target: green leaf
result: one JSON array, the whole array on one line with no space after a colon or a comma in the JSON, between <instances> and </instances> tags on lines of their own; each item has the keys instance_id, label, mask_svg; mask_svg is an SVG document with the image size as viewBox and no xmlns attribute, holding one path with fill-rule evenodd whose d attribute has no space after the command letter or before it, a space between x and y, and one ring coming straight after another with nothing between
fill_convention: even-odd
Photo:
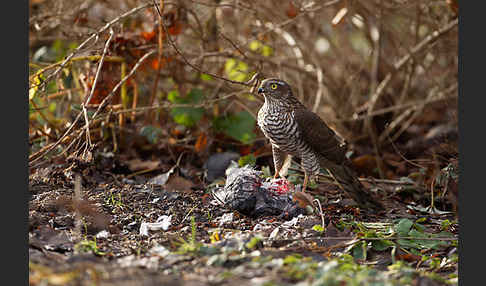
<instances>
[{"instance_id":1,"label":"green leaf","mask_svg":"<svg viewBox=\"0 0 486 286\"><path fill-rule=\"evenodd\" d=\"M324 228L320 225L314 225L312 228L313 230L320 233L324 232Z\"/></svg>"},{"instance_id":2,"label":"green leaf","mask_svg":"<svg viewBox=\"0 0 486 286\"><path fill-rule=\"evenodd\" d=\"M267 57L272 55L273 54L273 50L270 46L262 44L262 43L256 40L253 40L249 45L249 49L253 51L258 52L264 56Z\"/></svg>"},{"instance_id":3,"label":"green leaf","mask_svg":"<svg viewBox=\"0 0 486 286\"><path fill-rule=\"evenodd\" d=\"M204 74L201 74L200 78L204 81L209 81L213 79L212 76L202 73Z\"/></svg>"},{"instance_id":4,"label":"green leaf","mask_svg":"<svg viewBox=\"0 0 486 286\"><path fill-rule=\"evenodd\" d=\"M213 121L213 125L217 131L222 132L228 136L241 142L245 144L248 144L252 142L257 135L253 132L256 122L249 112L245 111L242 111L235 114L232 114L225 117L218 117Z\"/></svg>"},{"instance_id":5,"label":"green leaf","mask_svg":"<svg viewBox=\"0 0 486 286\"><path fill-rule=\"evenodd\" d=\"M238 164L241 168L242 167L246 165L254 166L256 163L256 157L252 154L248 154L248 155L240 157L240 159L238 160Z\"/></svg>"},{"instance_id":6,"label":"green leaf","mask_svg":"<svg viewBox=\"0 0 486 286\"><path fill-rule=\"evenodd\" d=\"M414 239L415 243L420 247L417 248L424 249L437 249L441 247L442 246L447 246L449 242L438 240L430 240ZM411 230L409 234L411 236L419 238L430 238L436 236L434 235L430 235L415 230Z\"/></svg>"},{"instance_id":7,"label":"green leaf","mask_svg":"<svg viewBox=\"0 0 486 286\"><path fill-rule=\"evenodd\" d=\"M37 76L35 76L33 80L33 84L31 88L29 88L29 100L33 100L33 99L36 94L38 90L38 88L41 83L44 79L44 77L42 73Z\"/></svg>"},{"instance_id":8,"label":"green leaf","mask_svg":"<svg viewBox=\"0 0 486 286\"><path fill-rule=\"evenodd\" d=\"M264 45L263 44L262 50L261 52L264 57L268 57L272 55L273 54L273 50L270 46Z\"/></svg>"},{"instance_id":9,"label":"green leaf","mask_svg":"<svg viewBox=\"0 0 486 286\"><path fill-rule=\"evenodd\" d=\"M392 241L388 240L376 240L371 242L372 248L377 251L383 251L389 248L394 246L395 245Z\"/></svg>"},{"instance_id":10,"label":"green leaf","mask_svg":"<svg viewBox=\"0 0 486 286\"><path fill-rule=\"evenodd\" d=\"M49 112L53 113L56 109L57 105L56 102L51 102L48 107Z\"/></svg>"},{"instance_id":11,"label":"green leaf","mask_svg":"<svg viewBox=\"0 0 486 286\"><path fill-rule=\"evenodd\" d=\"M423 218L419 218L414 222L418 223L422 223L426 221L428 219L425 217L421 217Z\"/></svg>"},{"instance_id":12,"label":"green leaf","mask_svg":"<svg viewBox=\"0 0 486 286\"><path fill-rule=\"evenodd\" d=\"M296 254L289 255L285 257L283 261L284 265L294 264L297 263L301 262L302 258L302 256L301 255L296 253Z\"/></svg>"},{"instance_id":13,"label":"green leaf","mask_svg":"<svg viewBox=\"0 0 486 286\"><path fill-rule=\"evenodd\" d=\"M450 220L446 219L445 220L441 222L441 229L444 230L448 230L453 224Z\"/></svg>"},{"instance_id":14,"label":"green leaf","mask_svg":"<svg viewBox=\"0 0 486 286\"><path fill-rule=\"evenodd\" d=\"M259 41L255 40L253 40L253 41L249 43L249 46L250 50L255 51L259 49L262 45Z\"/></svg>"},{"instance_id":15,"label":"green leaf","mask_svg":"<svg viewBox=\"0 0 486 286\"><path fill-rule=\"evenodd\" d=\"M396 241L397 244L404 248L419 248L419 245L412 240L404 239L400 239Z\"/></svg>"},{"instance_id":16,"label":"green leaf","mask_svg":"<svg viewBox=\"0 0 486 286\"><path fill-rule=\"evenodd\" d=\"M249 249L251 249L255 248L259 245L262 240L262 238L258 236L255 236L251 238L249 242L247 242L245 246Z\"/></svg>"},{"instance_id":17,"label":"green leaf","mask_svg":"<svg viewBox=\"0 0 486 286\"><path fill-rule=\"evenodd\" d=\"M248 65L245 63L241 61L233 59L228 59L225 64L225 71L228 75L229 79L242 82L247 80L248 78Z\"/></svg>"},{"instance_id":18,"label":"green leaf","mask_svg":"<svg viewBox=\"0 0 486 286\"><path fill-rule=\"evenodd\" d=\"M426 227L418 223L415 223L414 226L415 229L420 232L424 232L426 228L424 228Z\"/></svg>"},{"instance_id":19,"label":"green leaf","mask_svg":"<svg viewBox=\"0 0 486 286\"><path fill-rule=\"evenodd\" d=\"M204 109L200 107L175 107L171 109L170 113L176 123L183 125L187 127L191 127L197 122L201 119L204 114ZM192 89L185 97L181 96L177 90L170 91L167 97L170 102L177 104L197 104L201 102L203 97L203 91L199 89Z\"/></svg>"},{"instance_id":20,"label":"green leaf","mask_svg":"<svg viewBox=\"0 0 486 286\"><path fill-rule=\"evenodd\" d=\"M402 219L394 226L394 230L400 235L398 236L407 236L413 225L413 221L405 218L403 219Z\"/></svg>"},{"instance_id":21,"label":"green leaf","mask_svg":"<svg viewBox=\"0 0 486 286\"><path fill-rule=\"evenodd\" d=\"M352 249L352 254L355 259L359 259L366 260L367 256L367 244L365 241L361 241L361 242L356 243Z\"/></svg>"}]
</instances>

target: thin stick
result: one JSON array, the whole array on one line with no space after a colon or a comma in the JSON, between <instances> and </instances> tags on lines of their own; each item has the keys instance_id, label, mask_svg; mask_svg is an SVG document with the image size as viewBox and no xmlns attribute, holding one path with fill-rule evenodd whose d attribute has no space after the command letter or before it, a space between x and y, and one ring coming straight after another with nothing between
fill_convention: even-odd
<instances>
[{"instance_id":1,"label":"thin stick","mask_svg":"<svg viewBox=\"0 0 486 286\"><path fill-rule=\"evenodd\" d=\"M392 78L410 59L418 53L422 51L428 44L437 39L444 34L448 32L453 28L458 25L458 18L448 23L439 29L433 32L426 37L419 43L412 48L408 54L404 56L398 61L394 65L394 70L388 73L385 77L380 83L377 87L374 94L370 97L369 106L367 112L368 116L371 117L375 106L378 100L381 96L385 88L388 84Z\"/></svg>"},{"instance_id":2,"label":"thin stick","mask_svg":"<svg viewBox=\"0 0 486 286\"><path fill-rule=\"evenodd\" d=\"M248 58L246 55L234 42L221 32L219 32L220 36L230 43L245 59L249 59Z\"/></svg>"},{"instance_id":3,"label":"thin stick","mask_svg":"<svg viewBox=\"0 0 486 286\"><path fill-rule=\"evenodd\" d=\"M321 68L322 67L317 66L316 69L317 78L318 88L315 101L312 110L314 113L316 112L320 103L323 93L323 72Z\"/></svg>"},{"instance_id":4,"label":"thin stick","mask_svg":"<svg viewBox=\"0 0 486 286\"><path fill-rule=\"evenodd\" d=\"M55 148L69 135L76 124L80 119L83 113L80 112L68 129L59 140L55 143L47 146L41 150L29 156L29 167L32 167L35 162L39 160L42 156L47 154ZM107 102L115 93L126 80L136 71L143 61L155 52L155 50L151 50L141 57L134 66L129 73L129 74L124 77L105 98L100 104L92 117L94 120L96 117Z\"/></svg>"},{"instance_id":5,"label":"thin stick","mask_svg":"<svg viewBox=\"0 0 486 286\"><path fill-rule=\"evenodd\" d=\"M87 146L91 148L93 146L92 145L89 128L89 121L87 113L86 104L90 102L94 93L104 61L106 55L108 50L109 45L114 35L114 32L112 28L110 28L110 35L107 41L106 41L104 49L99 63L97 69L92 87L89 95L87 99L83 102L82 107L85 120L86 132Z\"/></svg>"},{"instance_id":6,"label":"thin stick","mask_svg":"<svg viewBox=\"0 0 486 286\"><path fill-rule=\"evenodd\" d=\"M95 44L98 39L99 35L105 31L109 28L114 24L123 19L145 8L154 5L151 3L147 3L140 6L136 7L117 17L112 20L106 24L96 32L94 33L84 41L68 56L66 58L53 73L48 76L39 86L40 87L45 84L54 76L71 60L71 58L87 45L87 43L94 39L95 39Z\"/></svg>"},{"instance_id":7,"label":"thin stick","mask_svg":"<svg viewBox=\"0 0 486 286\"><path fill-rule=\"evenodd\" d=\"M359 116L355 116L349 119L337 120L340 121L352 121L363 120L370 116L375 116L384 114L392 111L396 111L402 109L408 109L406 108L414 109L419 108L423 103L424 105L450 99L457 98L457 96L439 96L441 97L436 97L428 99L418 101L414 101L402 104L384 108L375 111L368 115L368 114L363 115ZM456 82L454 85L449 88L443 92L447 93L451 92L458 87Z\"/></svg>"},{"instance_id":8,"label":"thin stick","mask_svg":"<svg viewBox=\"0 0 486 286\"><path fill-rule=\"evenodd\" d=\"M317 202L319 209L321 220L321 225L324 230L325 227L325 222L324 218L323 211L320 201L318 199L314 199L314 202Z\"/></svg>"},{"instance_id":9,"label":"thin stick","mask_svg":"<svg viewBox=\"0 0 486 286\"><path fill-rule=\"evenodd\" d=\"M136 81L133 81L133 94L132 109L135 109L137 107L138 97L138 84L137 86ZM131 122L134 123L135 121L136 112L134 110L131 115Z\"/></svg>"},{"instance_id":10,"label":"thin stick","mask_svg":"<svg viewBox=\"0 0 486 286\"><path fill-rule=\"evenodd\" d=\"M399 185L413 185L415 184L414 182L395 180L385 179L365 178L358 178L359 181L374 183L392 184ZM331 176L327 175L320 174L317 176L330 180L334 179ZM289 170L295 171L302 172L302 170L297 168L290 167ZM332 182L332 183L336 184L333 182Z\"/></svg>"},{"instance_id":11,"label":"thin stick","mask_svg":"<svg viewBox=\"0 0 486 286\"><path fill-rule=\"evenodd\" d=\"M246 82L241 82L228 79L206 71L204 71L200 68L189 62L182 52L181 51L177 46L168 32L164 22L162 22L162 26L169 42L176 52L182 59L185 63L195 70L201 73L206 74L211 76L231 83L236 84L247 86L251 85ZM162 15L158 7L154 1L154 6L161 17L162 17Z\"/></svg>"},{"instance_id":12,"label":"thin stick","mask_svg":"<svg viewBox=\"0 0 486 286\"><path fill-rule=\"evenodd\" d=\"M376 92L376 87L377 77L380 59L382 38L382 23L383 5L382 0L380 0L379 6L378 20L379 22L376 28L378 30L377 33L378 38L374 38L371 34L374 45L372 60L371 75L371 83L370 94ZM377 164L378 173L381 179L385 178L384 171L384 163L381 157L381 153L378 138L375 127L372 121L372 117L368 117L364 122L364 126L367 130L372 142L375 155L375 160Z\"/></svg>"},{"instance_id":13,"label":"thin stick","mask_svg":"<svg viewBox=\"0 0 486 286\"><path fill-rule=\"evenodd\" d=\"M150 106L152 106L154 102L156 97L158 84L160 77L160 71L162 67L161 60L162 62L163 46L163 39L162 41L163 33L163 28L162 30L163 20L162 13L158 13L159 22L158 25L158 53L157 62L158 64L154 82L152 89L152 94L149 102ZM148 123L152 118L152 112L148 112L145 119L146 123ZM163 13L164 7L164 1L160 0L160 9ZM157 11L159 11L156 3L155 0L153 0L155 8L156 7L157 7Z\"/></svg>"},{"instance_id":14,"label":"thin stick","mask_svg":"<svg viewBox=\"0 0 486 286\"><path fill-rule=\"evenodd\" d=\"M128 113L139 112L145 112L149 110L166 108L187 107L197 108L200 107L208 107L219 101L225 100L231 97L247 93L247 91L237 91L228 94L224 96L218 98L206 100L206 101L195 104L183 104L165 103L161 105L157 106L146 106L127 109L116 111L112 114Z\"/></svg>"}]
</instances>

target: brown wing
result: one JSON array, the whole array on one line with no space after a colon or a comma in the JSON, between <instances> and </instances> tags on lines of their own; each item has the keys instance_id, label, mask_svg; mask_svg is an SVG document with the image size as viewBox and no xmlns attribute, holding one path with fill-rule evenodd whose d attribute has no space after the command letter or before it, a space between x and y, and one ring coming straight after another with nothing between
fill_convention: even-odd
<instances>
[{"instance_id":1,"label":"brown wing","mask_svg":"<svg viewBox=\"0 0 486 286\"><path fill-rule=\"evenodd\" d=\"M338 164L342 163L345 158L346 148L344 143L343 145L344 140L341 138L331 129L327 125L318 115L306 109L297 109L294 115L295 119L298 125L300 131L306 143L316 152L328 160Z\"/></svg>"}]
</instances>

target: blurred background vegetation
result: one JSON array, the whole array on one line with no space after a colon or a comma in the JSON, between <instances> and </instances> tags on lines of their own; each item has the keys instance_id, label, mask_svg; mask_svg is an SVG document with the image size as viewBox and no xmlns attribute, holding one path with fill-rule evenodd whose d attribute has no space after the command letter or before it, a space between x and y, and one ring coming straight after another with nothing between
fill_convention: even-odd
<instances>
[{"instance_id":1,"label":"blurred background vegetation","mask_svg":"<svg viewBox=\"0 0 486 286\"><path fill-rule=\"evenodd\" d=\"M457 98L458 52L457 1L451 0L282 1L212 0L149 1L133 0L100 1L92 0L30 0L29 23L29 120L30 166L65 160L67 156L84 156L94 148L127 157L155 158L174 163L182 152L189 154L185 159L200 168L212 153L231 150L243 155L252 154L265 164L272 164L269 147L256 124L256 115L263 102L262 98L250 92L250 86L235 84L220 78L245 82L258 72L259 77L277 77L290 82L298 98L345 138L353 151L351 157L360 174L390 179L408 176L428 184L435 184L457 166ZM154 2L158 5L162 18L154 8Z\"/></svg>"}]
</instances>

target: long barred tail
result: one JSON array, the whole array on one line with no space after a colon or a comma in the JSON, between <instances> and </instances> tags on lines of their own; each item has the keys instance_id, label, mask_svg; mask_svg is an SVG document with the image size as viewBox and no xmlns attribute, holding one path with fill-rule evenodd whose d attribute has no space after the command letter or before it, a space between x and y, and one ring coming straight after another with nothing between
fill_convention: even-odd
<instances>
[{"instance_id":1,"label":"long barred tail","mask_svg":"<svg viewBox=\"0 0 486 286\"><path fill-rule=\"evenodd\" d=\"M352 169L345 165L340 165L332 164L332 166L326 166L331 174L338 183L341 189L343 189L351 198L355 200L358 205L363 208L370 208L374 210L378 210L383 209L383 206L366 191L364 187L359 181L357 176Z\"/></svg>"}]
</instances>

